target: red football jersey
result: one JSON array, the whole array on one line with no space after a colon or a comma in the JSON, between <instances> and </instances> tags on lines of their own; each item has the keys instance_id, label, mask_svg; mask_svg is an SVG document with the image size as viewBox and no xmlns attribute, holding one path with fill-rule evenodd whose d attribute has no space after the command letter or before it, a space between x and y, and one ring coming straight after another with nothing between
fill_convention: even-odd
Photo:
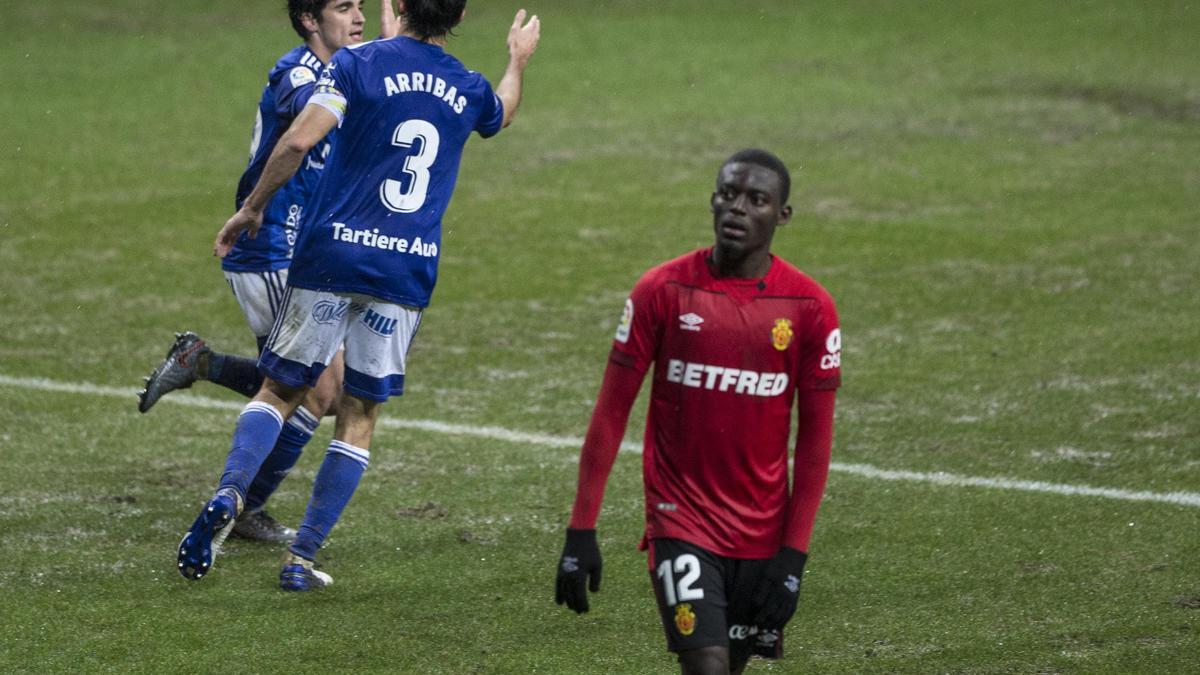
<instances>
[{"instance_id":1,"label":"red football jersey","mask_svg":"<svg viewBox=\"0 0 1200 675\"><path fill-rule=\"evenodd\" d=\"M781 545L788 495L788 445L793 403L799 390L836 389L840 384L841 335L833 299L818 283L787 262L775 256L764 279L717 278L706 262L712 250L703 248L653 268L640 279L629 298L614 343L613 360L642 374L654 363L650 405L644 441L643 468L646 500L647 538L678 538L731 558L760 558L773 556Z\"/></svg>"}]
</instances>

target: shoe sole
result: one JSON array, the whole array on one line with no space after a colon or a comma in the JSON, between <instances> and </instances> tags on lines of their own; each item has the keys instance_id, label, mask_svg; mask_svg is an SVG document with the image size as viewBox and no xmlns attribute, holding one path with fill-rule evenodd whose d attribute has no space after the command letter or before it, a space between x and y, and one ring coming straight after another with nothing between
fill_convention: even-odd
<instances>
[{"instance_id":1,"label":"shoe sole","mask_svg":"<svg viewBox=\"0 0 1200 675\"><path fill-rule=\"evenodd\" d=\"M197 517L189 530L181 540L178 549L177 566L181 575L190 580L199 580L211 569L215 556L228 533L234 519L231 509L225 504L214 499L208 503Z\"/></svg>"}]
</instances>

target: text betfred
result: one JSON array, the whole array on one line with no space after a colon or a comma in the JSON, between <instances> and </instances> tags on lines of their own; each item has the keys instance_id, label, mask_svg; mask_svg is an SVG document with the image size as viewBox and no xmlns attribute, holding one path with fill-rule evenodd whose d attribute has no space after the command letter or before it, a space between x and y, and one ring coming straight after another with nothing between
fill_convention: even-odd
<instances>
[{"instance_id":1,"label":"text betfred","mask_svg":"<svg viewBox=\"0 0 1200 675\"><path fill-rule=\"evenodd\" d=\"M420 237L415 237L410 241L405 238L380 234L378 227L370 230L349 228L346 224L334 222L333 227L333 238L338 241L376 249L392 251L425 257L438 257L438 247L436 242L423 242Z\"/></svg>"},{"instance_id":2,"label":"text betfred","mask_svg":"<svg viewBox=\"0 0 1200 675\"><path fill-rule=\"evenodd\" d=\"M666 377L667 381L689 387L725 392L730 391L739 394L767 397L779 395L785 391L788 385L789 379L787 373L759 373L754 371L723 367L697 363L690 363L671 358L668 362Z\"/></svg>"}]
</instances>

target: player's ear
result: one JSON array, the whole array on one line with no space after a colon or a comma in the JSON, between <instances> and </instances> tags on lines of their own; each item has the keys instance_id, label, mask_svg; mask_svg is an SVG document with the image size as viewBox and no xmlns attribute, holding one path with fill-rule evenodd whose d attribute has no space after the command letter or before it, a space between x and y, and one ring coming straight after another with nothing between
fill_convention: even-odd
<instances>
[{"instance_id":1,"label":"player's ear","mask_svg":"<svg viewBox=\"0 0 1200 675\"><path fill-rule=\"evenodd\" d=\"M316 17L309 13L304 13L300 15L300 22L310 34L319 34L320 30L320 24Z\"/></svg>"},{"instance_id":2,"label":"player's ear","mask_svg":"<svg viewBox=\"0 0 1200 675\"><path fill-rule=\"evenodd\" d=\"M716 211L716 203L718 196L715 190L710 196L710 212L715 213Z\"/></svg>"},{"instance_id":3,"label":"player's ear","mask_svg":"<svg viewBox=\"0 0 1200 675\"><path fill-rule=\"evenodd\" d=\"M781 226L788 223L793 213L792 205L788 204L783 206L780 212L780 217L777 223L777 226Z\"/></svg>"}]
</instances>

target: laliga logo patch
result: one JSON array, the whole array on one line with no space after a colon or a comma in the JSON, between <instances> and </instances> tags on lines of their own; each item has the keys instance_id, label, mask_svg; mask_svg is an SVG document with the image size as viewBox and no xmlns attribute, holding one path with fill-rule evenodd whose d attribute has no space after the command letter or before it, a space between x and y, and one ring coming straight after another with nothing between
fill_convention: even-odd
<instances>
[{"instance_id":1,"label":"laliga logo patch","mask_svg":"<svg viewBox=\"0 0 1200 675\"><path fill-rule=\"evenodd\" d=\"M772 343L775 349L779 351L785 351L789 346L794 335L792 328L792 322L784 318L775 319L775 324L771 331Z\"/></svg>"},{"instance_id":2,"label":"laliga logo patch","mask_svg":"<svg viewBox=\"0 0 1200 675\"><path fill-rule=\"evenodd\" d=\"M292 68L289 74L291 85L294 88L301 86L308 83L316 81L316 76L312 70L306 67L300 67Z\"/></svg>"},{"instance_id":3,"label":"laliga logo patch","mask_svg":"<svg viewBox=\"0 0 1200 675\"><path fill-rule=\"evenodd\" d=\"M615 340L621 343L627 343L630 336L634 312L634 308L631 297L625 303L622 316L615 335Z\"/></svg>"},{"instance_id":4,"label":"laliga logo patch","mask_svg":"<svg viewBox=\"0 0 1200 675\"><path fill-rule=\"evenodd\" d=\"M822 357L820 364L821 370L830 370L840 367L840 353L842 345L842 341L839 327L831 331L827 337L825 346L828 353Z\"/></svg>"},{"instance_id":5,"label":"laliga logo patch","mask_svg":"<svg viewBox=\"0 0 1200 675\"><path fill-rule=\"evenodd\" d=\"M696 617L689 603L681 603L676 607L675 622L676 627L680 634L684 636L689 636L695 631Z\"/></svg>"}]
</instances>

